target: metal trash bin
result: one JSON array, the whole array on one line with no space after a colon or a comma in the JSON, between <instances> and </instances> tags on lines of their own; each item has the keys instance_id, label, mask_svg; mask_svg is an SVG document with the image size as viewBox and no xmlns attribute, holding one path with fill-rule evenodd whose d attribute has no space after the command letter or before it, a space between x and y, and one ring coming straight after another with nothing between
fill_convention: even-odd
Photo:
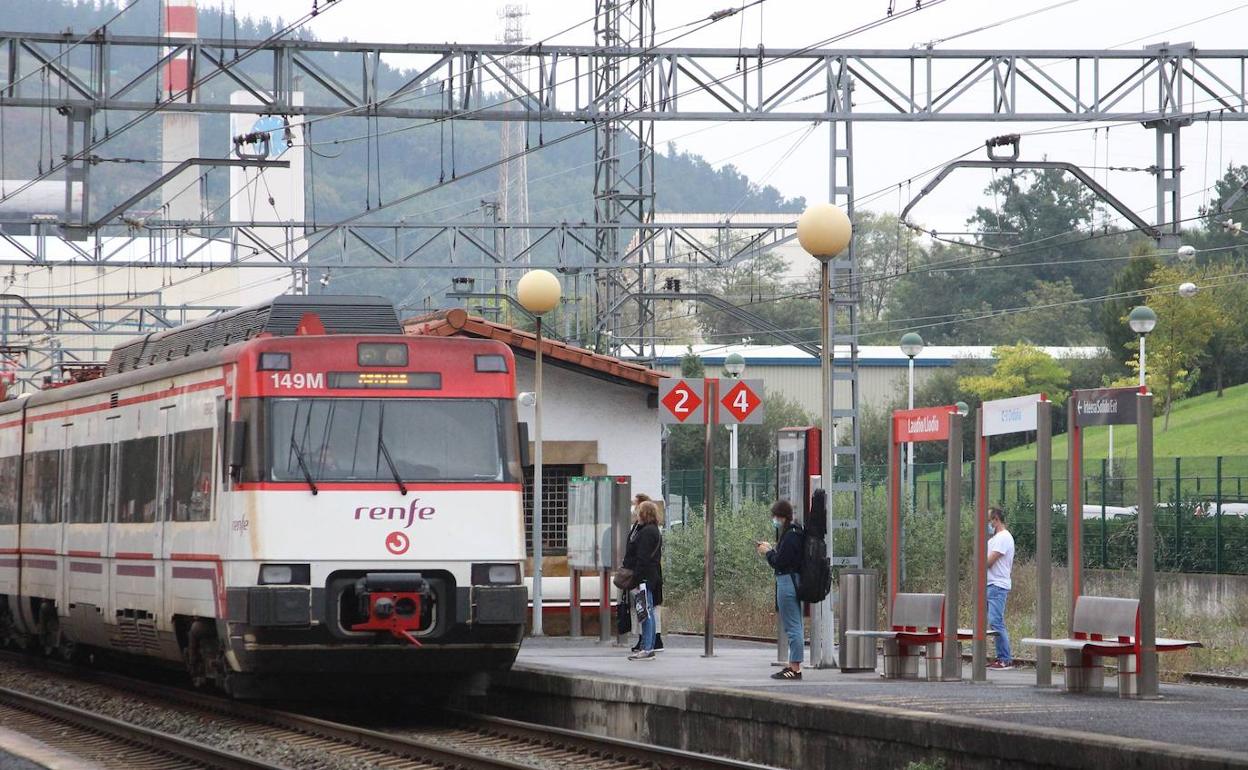
<instances>
[{"instance_id":1,"label":"metal trash bin","mask_svg":"<svg viewBox=\"0 0 1248 770\"><path fill-rule=\"evenodd\" d=\"M840 622L838 626L838 664L841 671L845 672L874 670L876 666L876 640L872 638L846 637L846 630L879 630L878 614L879 575L877 570L867 569L842 569L839 574L838 608L840 612Z\"/></svg>"}]
</instances>

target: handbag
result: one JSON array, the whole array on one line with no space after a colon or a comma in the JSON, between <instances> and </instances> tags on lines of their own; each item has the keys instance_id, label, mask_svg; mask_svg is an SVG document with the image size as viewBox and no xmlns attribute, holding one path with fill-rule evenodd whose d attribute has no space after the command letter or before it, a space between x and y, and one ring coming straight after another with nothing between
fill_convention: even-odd
<instances>
[{"instance_id":1,"label":"handbag","mask_svg":"<svg viewBox=\"0 0 1248 770\"><path fill-rule=\"evenodd\" d=\"M613 584L622 591L627 591L636 588L638 584L637 576L634 570L624 567L617 569L612 579Z\"/></svg>"},{"instance_id":2,"label":"handbag","mask_svg":"<svg viewBox=\"0 0 1248 770\"><path fill-rule=\"evenodd\" d=\"M632 615L629 606L628 596L624 595L617 604L616 620L617 634L622 636L629 633L632 629Z\"/></svg>"}]
</instances>

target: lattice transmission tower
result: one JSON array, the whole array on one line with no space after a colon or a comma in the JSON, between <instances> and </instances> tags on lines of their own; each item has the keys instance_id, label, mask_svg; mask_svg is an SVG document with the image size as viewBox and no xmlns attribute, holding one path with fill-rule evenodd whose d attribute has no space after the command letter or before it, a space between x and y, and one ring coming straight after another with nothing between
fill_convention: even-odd
<instances>
[{"instance_id":1,"label":"lattice transmission tower","mask_svg":"<svg viewBox=\"0 0 1248 770\"><path fill-rule=\"evenodd\" d=\"M527 224L529 220L528 178L525 130L526 122L517 120L500 121L500 158L514 158L499 166L498 185L498 222ZM522 228L503 230L500 244L504 257L521 270L511 274L505 268L501 272L501 281L496 279L495 291L511 295L511 284L529 263L527 255L530 245L529 230ZM527 5L507 3L498 12L503 23L502 42L513 50L520 48L527 42L523 21L528 14ZM513 55L506 58L506 68L524 78L526 59ZM510 99L503 107L509 111L518 111L525 108L516 101Z\"/></svg>"}]
</instances>

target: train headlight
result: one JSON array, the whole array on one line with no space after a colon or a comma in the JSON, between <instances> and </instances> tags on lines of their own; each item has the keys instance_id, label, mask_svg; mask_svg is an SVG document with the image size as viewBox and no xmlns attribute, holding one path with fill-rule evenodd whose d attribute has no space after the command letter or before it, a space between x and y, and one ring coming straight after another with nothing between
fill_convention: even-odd
<instances>
[{"instance_id":1,"label":"train headlight","mask_svg":"<svg viewBox=\"0 0 1248 770\"><path fill-rule=\"evenodd\" d=\"M408 366L408 348L406 343L360 343L357 348L357 363L361 366Z\"/></svg>"},{"instance_id":2,"label":"train headlight","mask_svg":"<svg viewBox=\"0 0 1248 770\"><path fill-rule=\"evenodd\" d=\"M310 564L262 564L259 569L258 584L263 585L310 585Z\"/></svg>"},{"instance_id":3,"label":"train headlight","mask_svg":"<svg viewBox=\"0 0 1248 770\"><path fill-rule=\"evenodd\" d=\"M472 584L477 585L515 585L521 582L520 565L515 563L502 563L500 564L473 564L472 569Z\"/></svg>"}]
</instances>

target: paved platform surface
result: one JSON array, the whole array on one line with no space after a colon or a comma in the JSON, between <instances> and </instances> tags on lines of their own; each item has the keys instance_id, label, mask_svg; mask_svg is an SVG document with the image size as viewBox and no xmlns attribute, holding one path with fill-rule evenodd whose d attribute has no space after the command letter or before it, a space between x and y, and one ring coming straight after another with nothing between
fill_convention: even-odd
<instances>
[{"instance_id":1,"label":"paved platform surface","mask_svg":"<svg viewBox=\"0 0 1248 770\"><path fill-rule=\"evenodd\" d=\"M970 684L970 666L963 669L966 681L945 683L886 681L873 672L843 674L836 670L804 669L801 682L781 682L767 678L778 669L769 662L775 657L775 645L716 639L714 659L703 658L701 637L664 635L665 649L652 661L627 661L628 648L586 640L559 638L527 639L516 662L519 669L628 679L646 683L689 688L717 688L771 694L781 701L791 696L868 705L912 712L927 712L1061 730L1099 733L1125 738L1139 738L1182 746L1248 753L1248 690L1162 683L1160 701L1123 700L1117 696L1116 680L1107 673L1104 693L1074 695L1061 691L1061 670L1054 670L1055 688L1035 688L1035 669L989 670L989 684Z\"/></svg>"}]
</instances>

